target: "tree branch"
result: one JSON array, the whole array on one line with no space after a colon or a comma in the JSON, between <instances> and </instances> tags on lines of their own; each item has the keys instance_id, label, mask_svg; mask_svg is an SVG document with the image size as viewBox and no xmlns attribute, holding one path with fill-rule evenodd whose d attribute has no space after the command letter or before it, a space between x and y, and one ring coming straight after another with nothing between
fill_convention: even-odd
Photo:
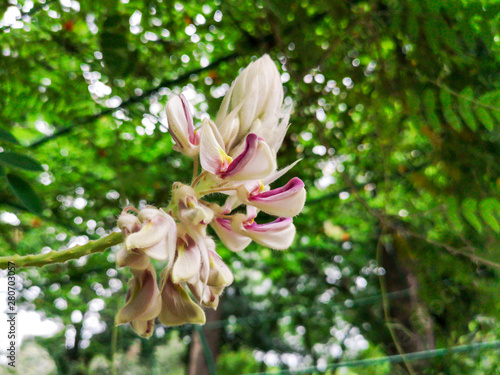
<instances>
[{"instance_id":1,"label":"tree branch","mask_svg":"<svg viewBox=\"0 0 500 375\"><path fill-rule=\"evenodd\" d=\"M51 140L52 140L68 133L79 127L90 123L104 116L111 114L121 108L125 108L133 104L140 102L149 97L157 93L162 88L178 84L188 79L191 75L200 73L204 71L212 69L224 62L230 61L238 57L239 53L234 53L218 59L205 67L202 67L195 69L180 76L175 79L167 79L160 82L159 86L145 91L140 95L132 97L125 101L117 108L107 108L96 114L88 116L72 121L72 125L58 128L52 135L44 137L34 142L27 147L31 148L36 148Z\"/></svg>"},{"instance_id":2,"label":"tree branch","mask_svg":"<svg viewBox=\"0 0 500 375\"><path fill-rule=\"evenodd\" d=\"M17 254L12 256L0 257L0 269L6 269L14 263L15 267L42 267L46 265L57 263L62 263L69 260L81 258L83 256L92 254L102 252L110 247L123 242L122 234L118 232L114 232L106 237L93 241L89 241L87 244L60 251L53 251L43 254L29 255L21 256Z\"/></svg>"}]
</instances>

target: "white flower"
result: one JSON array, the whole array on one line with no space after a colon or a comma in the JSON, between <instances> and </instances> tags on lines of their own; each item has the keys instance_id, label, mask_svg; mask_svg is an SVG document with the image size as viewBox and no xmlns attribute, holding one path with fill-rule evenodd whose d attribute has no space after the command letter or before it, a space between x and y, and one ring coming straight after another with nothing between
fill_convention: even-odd
<instances>
[{"instance_id":1,"label":"white flower","mask_svg":"<svg viewBox=\"0 0 500 375\"><path fill-rule=\"evenodd\" d=\"M296 232L292 217L298 215L304 207L306 195L303 181L295 177L282 187L272 189L268 186L289 171L297 162L277 171L276 155L288 127L289 111L282 108L283 92L279 72L269 56L265 55L247 67L234 82L223 102L215 122L205 120L199 133L195 131L187 100L183 96L170 98L166 107L170 133L176 143L174 149L194 159L194 165L198 166L198 157L203 170L199 175L197 166L190 186L177 182L173 183L172 199L165 211L149 205L140 211L130 207L124 209L118 220L118 225L123 233L125 244L117 255L117 266L128 266L133 274L125 305L118 315L117 324L129 323L140 336L149 337L152 333L156 316L166 326L186 324L204 324L206 318L202 307L217 308L221 294L234 280L233 274L217 253L215 243L207 234L207 228L210 224L224 245L232 251L242 251L253 241L273 249L284 250L292 244ZM161 284L159 289L151 260L168 261L162 273ZM214 193L230 195L222 206L208 201L204 197ZM263 224L254 221L260 211L279 217L275 221ZM234 212L241 205L246 206L246 214ZM194 300L187 294L190 289ZM133 215L128 211L135 211L138 215Z\"/></svg>"},{"instance_id":2,"label":"white flower","mask_svg":"<svg viewBox=\"0 0 500 375\"><path fill-rule=\"evenodd\" d=\"M131 234L126 238L125 245L128 251L135 251L143 253L152 258L159 260L173 260L173 255L175 251L176 239L176 225L174 219L163 211L153 207L149 206L139 212L138 218L142 225L141 229L137 232Z\"/></svg>"},{"instance_id":3,"label":"white flower","mask_svg":"<svg viewBox=\"0 0 500 375\"><path fill-rule=\"evenodd\" d=\"M217 128L209 120L203 125L200 143L200 158L203 169L220 178L240 181L263 178L276 170L276 157L267 144L255 134L250 134L246 136L244 150L233 159L227 155L224 144L220 139Z\"/></svg>"},{"instance_id":4,"label":"white flower","mask_svg":"<svg viewBox=\"0 0 500 375\"><path fill-rule=\"evenodd\" d=\"M264 55L244 69L234 82L224 99L215 121L225 144L228 154L232 156L239 154L244 147L245 137L252 132L263 139L276 154L280 147L287 130L290 111L283 109L283 89L280 74L274 63L268 55Z\"/></svg>"}]
</instances>

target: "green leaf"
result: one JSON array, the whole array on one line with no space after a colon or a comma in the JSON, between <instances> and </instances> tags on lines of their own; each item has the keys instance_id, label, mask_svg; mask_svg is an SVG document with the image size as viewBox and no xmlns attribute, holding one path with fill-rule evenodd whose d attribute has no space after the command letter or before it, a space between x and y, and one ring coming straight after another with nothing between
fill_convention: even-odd
<instances>
[{"instance_id":1,"label":"green leaf","mask_svg":"<svg viewBox=\"0 0 500 375\"><path fill-rule=\"evenodd\" d=\"M478 106L476 110L476 113L478 117L481 122L485 127L487 130L492 131L494 128L494 121L489 112L483 107Z\"/></svg>"},{"instance_id":2,"label":"green leaf","mask_svg":"<svg viewBox=\"0 0 500 375\"><path fill-rule=\"evenodd\" d=\"M492 107L490 110L492 116L498 121L500 121L500 107L497 106L500 102L500 91L491 91L481 96L479 99L480 102L490 106Z\"/></svg>"},{"instance_id":3,"label":"green leaf","mask_svg":"<svg viewBox=\"0 0 500 375\"><path fill-rule=\"evenodd\" d=\"M44 170L40 163L34 159L28 156L16 153L10 152L4 152L0 154L0 163L11 167L18 168L30 171L44 171Z\"/></svg>"},{"instance_id":4,"label":"green leaf","mask_svg":"<svg viewBox=\"0 0 500 375\"><path fill-rule=\"evenodd\" d=\"M14 144L19 145L19 141L9 132L5 130L0 128L0 140Z\"/></svg>"},{"instance_id":5,"label":"green leaf","mask_svg":"<svg viewBox=\"0 0 500 375\"><path fill-rule=\"evenodd\" d=\"M493 198L488 198L481 201L479 205L480 209L480 213L483 219L495 232L500 233L500 225L497 219L494 214L495 212L499 213L500 203Z\"/></svg>"},{"instance_id":6,"label":"green leaf","mask_svg":"<svg viewBox=\"0 0 500 375\"><path fill-rule=\"evenodd\" d=\"M121 15L113 14L105 19L100 36L100 43L106 68L115 75L122 76L128 75L134 68L137 61L137 53L129 50L127 37L129 26L128 19Z\"/></svg>"},{"instance_id":7,"label":"green leaf","mask_svg":"<svg viewBox=\"0 0 500 375\"><path fill-rule=\"evenodd\" d=\"M5 177L6 174L5 169L0 163L0 178L3 177Z\"/></svg>"},{"instance_id":8,"label":"green leaf","mask_svg":"<svg viewBox=\"0 0 500 375\"><path fill-rule=\"evenodd\" d=\"M446 212L448 219L451 223L455 230L459 233L463 231L463 223L459 213L460 211L456 198L452 197L448 197L446 200Z\"/></svg>"},{"instance_id":9,"label":"green leaf","mask_svg":"<svg viewBox=\"0 0 500 375\"><path fill-rule=\"evenodd\" d=\"M476 214L477 208L477 202L475 199L471 198L466 198L462 203L463 215L468 222L480 233L482 233L483 228L481 222L477 216Z\"/></svg>"},{"instance_id":10,"label":"green leaf","mask_svg":"<svg viewBox=\"0 0 500 375\"><path fill-rule=\"evenodd\" d=\"M27 208L34 213L41 214L43 210L43 206L42 202L33 189L30 184L20 177L14 174L10 173L6 175L9 185L13 192L16 196L23 204Z\"/></svg>"},{"instance_id":11,"label":"green leaf","mask_svg":"<svg viewBox=\"0 0 500 375\"><path fill-rule=\"evenodd\" d=\"M438 25L440 33L439 34L442 44L447 46L456 52L457 54L461 56L464 54L462 49L458 40L459 40L455 32L449 27L447 22L443 18L442 16L438 15L436 21Z\"/></svg>"},{"instance_id":12,"label":"green leaf","mask_svg":"<svg viewBox=\"0 0 500 375\"><path fill-rule=\"evenodd\" d=\"M407 20L407 32L410 37L415 41L419 38L419 31L420 25L418 19L422 12L421 8L418 2L412 1L408 3L409 11L407 15L408 19Z\"/></svg>"},{"instance_id":13,"label":"green leaf","mask_svg":"<svg viewBox=\"0 0 500 375\"><path fill-rule=\"evenodd\" d=\"M440 123L436 113L436 98L434 93L431 89L427 89L423 95L423 102L425 110L426 117L429 124L435 129L440 129Z\"/></svg>"},{"instance_id":14,"label":"green leaf","mask_svg":"<svg viewBox=\"0 0 500 375\"><path fill-rule=\"evenodd\" d=\"M458 99L458 110L462 118L467 125L472 131L476 131L478 127L478 124L472 110L471 99L473 99L473 91L471 87L466 87L461 93Z\"/></svg>"},{"instance_id":15,"label":"green leaf","mask_svg":"<svg viewBox=\"0 0 500 375\"><path fill-rule=\"evenodd\" d=\"M423 24L425 32L425 36L429 46L434 54L439 55L441 51L440 47L439 40L440 33L438 25L436 21L436 17L429 15L430 16L423 19Z\"/></svg>"},{"instance_id":16,"label":"green leaf","mask_svg":"<svg viewBox=\"0 0 500 375\"><path fill-rule=\"evenodd\" d=\"M442 89L440 92L440 98L442 106L443 114L446 120L455 130L459 131L463 128L460 120L453 110L453 104L451 95L448 90Z\"/></svg>"},{"instance_id":17,"label":"green leaf","mask_svg":"<svg viewBox=\"0 0 500 375\"><path fill-rule=\"evenodd\" d=\"M472 20L468 17L461 17L461 19L456 21L458 21L457 26L461 31L461 33L462 39L468 49L472 51L476 48L476 42L477 44L476 35L477 35L470 23Z\"/></svg>"}]
</instances>

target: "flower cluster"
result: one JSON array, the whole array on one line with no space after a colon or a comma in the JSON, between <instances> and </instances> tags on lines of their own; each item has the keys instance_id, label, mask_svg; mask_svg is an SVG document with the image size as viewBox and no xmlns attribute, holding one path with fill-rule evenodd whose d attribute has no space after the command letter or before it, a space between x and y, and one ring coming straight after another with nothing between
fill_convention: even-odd
<instances>
[{"instance_id":1,"label":"flower cluster","mask_svg":"<svg viewBox=\"0 0 500 375\"><path fill-rule=\"evenodd\" d=\"M215 121L204 120L200 129L195 129L189 104L182 95L171 98L166 106L169 131L175 142L174 149L194 159L195 175L191 184L174 183L171 203L164 209L148 206L140 210L127 206L117 220L124 237L124 245L117 255L118 267L128 266L132 273L125 305L117 316L117 324L129 323L140 336L149 337L152 333L156 316L163 325L171 326L189 323L205 324L204 307L217 308L220 294L233 282L233 275L217 253L215 243L207 234L207 227L211 226L224 245L232 251L242 251L253 241L270 248L281 250L290 247L295 235L293 217L300 213L304 205L306 194L303 181L295 177L282 187L271 189L269 185L287 172L297 163L277 171L276 155L287 131L290 110L283 107L283 91L279 72L269 56L266 55L247 66L233 83L223 101ZM155 270L150 262L151 258L166 262L158 288ZM204 197L215 193L222 193L228 196L223 205L206 201ZM255 219L259 211L278 217L274 222L258 224ZM203 170L198 175L198 159Z\"/></svg>"}]
</instances>

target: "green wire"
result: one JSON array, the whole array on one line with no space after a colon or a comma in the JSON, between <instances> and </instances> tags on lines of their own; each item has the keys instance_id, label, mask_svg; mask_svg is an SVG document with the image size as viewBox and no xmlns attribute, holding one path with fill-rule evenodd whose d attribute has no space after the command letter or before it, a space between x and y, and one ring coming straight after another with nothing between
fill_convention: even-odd
<instances>
[{"instance_id":1,"label":"green wire","mask_svg":"<svg viewBox=\"0 0 500 375\"><path fill-rule=\"evenodd\" d=\"M388 362L391 363L400 363L406 360L411 361L439 357L455 353L460 353L486 349L495 349L500 348L500 340L495 341L463 345L447 348L443 348L417 352L404 354L404 358L401 354L390 356L350 361L341 362L328 366L320 371L317 367L311 367L301 370L281 370L278 372L265 372L246 374L244 375L260 375L283 374L310 374L314 372L322 372L335 369L342 367L357 367L375 365Z\"/></svg>"},{"instance_id":2,"label":"green wire","mask_svg":"<svg viewBox=\"0 0 500 375\"><path fill-rule=\"evenodd\" d=\"M213 357L204 331L202 327L200 325L196 324L194 326L195 331L198 333L203 350L204 355L207 366L209 373L209 375L216 375L216 370Z\"/></svg>"},{"instance_id":3,"label":"green wire","mask_svg":"<svg viewBox=\"0 0 500 375\"><path fill-rule=\"evenodd\" d=\"M244 317L208 322L204 325L205 329L214 329L223 327L228 324L240 323L244 324L255 320L260 321L265 321L288 314L292 315L300 313L301 311L296 309L294 310L291 309L283 312L266 313ZM382 300L382 294L365 297L349 300L350 304L348 305L344 302L330 305L331 310L340 311L367 305L376 304ZM409 289L403 289L403 290L387 293L387 300L393 300L403 298L409 295Z\"/></svg>"}]
</instances>

